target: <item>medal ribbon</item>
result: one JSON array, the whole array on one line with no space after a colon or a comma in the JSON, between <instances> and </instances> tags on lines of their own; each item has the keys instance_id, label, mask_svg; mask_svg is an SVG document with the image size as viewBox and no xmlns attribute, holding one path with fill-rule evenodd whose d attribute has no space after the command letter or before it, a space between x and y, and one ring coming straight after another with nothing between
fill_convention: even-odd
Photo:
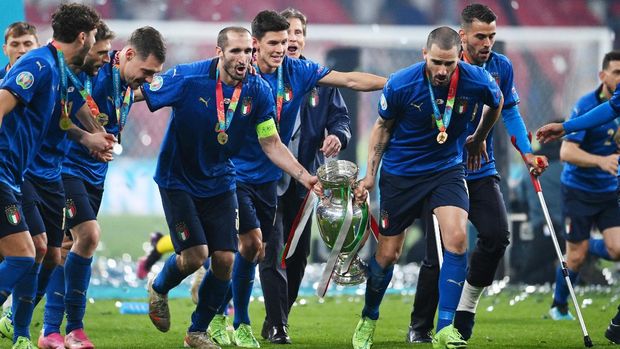
<instances>
[{"instance_id":1,"label":"medal ribbon","mask_svg":"<svg viewBox=\"0 0 620 349\"><path fill-rule=\"evenodd\" d=\"M114 57L112 69L113 71L113 87L115 111L119 128L119 136L122 131L126 122L129 111L134 99L133 90L128 86L123 95L121 91L120 62L119 55L117 51Z\"/></svg>"},{"instance_id":2,"label":"medal ribbon","mask_svg":"<svg viewBox=\"0 0 620 349\"><path fill-rule=\"evenodd\" d=\"M61 88L60 86L61 108L61 119L69 118L68 108L67 104L68 94L68 87L67 70L68 68L64 56L64 54L58 44L54 40L50 43L56 48L60 74L60 80Z\"/></svg>"},{"instance_id":3,"label":"medal ribbon","mask_svg":"<svg viewBox=\"0 0 620 349\"><path fill-rule=\"evenodd\" d=\"M449 125L454 104L459 77L460 76L458 64L452 76L450 81L448 93L444 115L440 114L439 108L436 101L431 83L431 78L427 72L427 81L430 94L431 102L434 112L435 121L438 128L440 132L445 132Z\"/></svg>"},{"instance_id":4,"label":"medal ribbon","mask_svg":"<svg viewBox=\"0 0 620 349\"><path fill-rule=\"evenodd\" d=\"M219 75L219 68L216 72L216 104L219 127L218 132L225 132L228 128L232 120L237 107L241 92L242 88L242 84L240 81L235 87L235 89L231 98L230 103L226 112L224 112L224 102L222 82Z\"/></svg>"},{"instance_id":5,"label":"medal ribbon","mask_svg":"<svg viewBox=\"0 0 620 349\"><path fill-rule=\"evenodd\" d=\"M279 131L279 126L281 115L281 111L283 107L284 93L283 70L282 64L277 69L277 83L276 106L276 125ZM256 64L255 67L258 73L261 74L259 67Z\"/></svg>"},{"instance_id":6,"label":"medal ribbon","mask_svg":"<svg viewBox=\"0 0 620 349\"><path fill-rule=\"evenodd\" d=\"M79 92L82 97L86 103L93 117L96 118L100 113L98 106L94 100L91 95L92 87L92 83L88 77L84 86L74 73L69 67L65 65L66 73L71 80L74 86Z\"/></svg>"}]
</instances>

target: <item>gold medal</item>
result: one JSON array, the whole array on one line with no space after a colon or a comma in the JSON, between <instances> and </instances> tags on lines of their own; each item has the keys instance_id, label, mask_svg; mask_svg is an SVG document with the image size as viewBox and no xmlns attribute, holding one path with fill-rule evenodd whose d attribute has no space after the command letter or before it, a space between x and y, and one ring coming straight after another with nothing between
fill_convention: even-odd
<instances>
[{"instance_id":1,"label":"gold medal","mask_svg":"<svg viewBox=\"0 0 620 349\"><path fill-rule=\"evenodd\" d=\"M96 118L97 118L97 122L102 126L106 126L108 124L109 120L109 118L107 114L103 113L99 113Z\"/></svg>"},{"instance_id":2,"label":"gold medal","mask_svg":"<svg viewBox=\"0 0 620 349\"><path fill-rule=\"evenodd\" d=\"M439 144L441 144L445 143L448 137L448 136L447 132L443 131L441 131L438 135L436 139Z\"/></svg>"},{"instance_id":3,"label":"gold medal","mask_svg":"<svg viewBox=\"0 0 620 349\"><path fill-rule=\"evenodd\" d=\"M222 145L226 144L228 140L228 136L226 132L219 132L217 138L218 142Z\"/></svg>"},{"instance_id":4,"label":"gold medal","mask_svg":"<svg viewBox=\"0 0 620 349\"><path fill-rule=\"evenodd\" d=\"M61 130L66 131L70 129L73 123L72 122L69 117L63 116L61 116L61 118L59 122L59 126Z\"/></svg>"}]
</instances>

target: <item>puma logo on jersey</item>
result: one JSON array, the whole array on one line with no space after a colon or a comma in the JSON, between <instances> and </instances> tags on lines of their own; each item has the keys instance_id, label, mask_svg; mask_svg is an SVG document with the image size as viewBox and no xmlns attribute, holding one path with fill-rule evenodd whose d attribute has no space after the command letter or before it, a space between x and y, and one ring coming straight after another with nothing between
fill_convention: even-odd
<instances>
[{"instance_id":1,"label":"puma logo on jersey","mask_svg":"<svg viewBox=\"0 0 620 349\"><path fill-rule=\"evenodd\" d=\"M202 97L201 96L198 100L206 105L204 106L208 108L208 103L210 100L210 98L206 98L208 99L206 100Z\"/></svg>"},{"instance_id":2,"label":"puma logo on jersey","mask_svg":"<svg viewBox=\"0 0 620 349\"><path fill-rule=\"evenodd\" d=\"M40 71L46 66L42 64L38 61L35 62L39 68L39 72Z\"/></svg>"},{"instance_id":3,"label":"puma logo on jersey","mask_svg":"<svg viewBox=\"0 0 620 349\"><path fill-rule=\"evenodd\" d=\"M412 102L410 105L418 109L418 111L422 112L421 111L421 107L423 103L422 101L420 104L416 104Z\"/></svg>"}]
</instances>

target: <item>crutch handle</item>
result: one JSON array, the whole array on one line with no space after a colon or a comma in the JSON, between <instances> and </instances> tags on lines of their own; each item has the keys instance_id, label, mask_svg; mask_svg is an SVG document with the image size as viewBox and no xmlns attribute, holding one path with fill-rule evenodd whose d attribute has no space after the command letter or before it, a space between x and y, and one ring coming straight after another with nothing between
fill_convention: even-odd
<instances>
[{"instance_id":1,"label":"crutch handle","mask_svg":"<svg viewBox=\"0 0 620 349\"><path fill-rule=\"evenodd\" d=\"M539 181L537 177L533 172L534 168L530 168L529 171L530 179L534 186L536 192L542 192L542 189ZM527 161L524 154L518 146L516 142L516 138L513 134L513 136L511 136L511 141L516 150L518 151L527 167ZM542 160L541 158L537 158L537 163L542 166ZM532 137L531 132L528 132L528 138L531 142Z\"/></svg>"}]
</instances>

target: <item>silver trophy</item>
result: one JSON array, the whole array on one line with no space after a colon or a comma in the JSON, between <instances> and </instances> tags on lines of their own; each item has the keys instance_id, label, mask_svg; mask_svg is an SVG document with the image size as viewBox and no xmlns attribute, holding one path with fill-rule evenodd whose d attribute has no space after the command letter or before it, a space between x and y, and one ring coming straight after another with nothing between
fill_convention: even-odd
<instances>
[{"instance_id":1,"label":"silver trophy","mask_svg":"<svg viewBox=\"0 0 620 349\"><path fill-rule=\"evenodd\" d=\"M325 243L332 251L330 257L333 261L328 260L326 268L327 272L331 271L331 279L339 285L355 285L366 281L366 267L357 254L367 239L368 221L369 213L367 204L357 205L353 199L353 190L357 183L358 168L353 162L342 160L335 160L322 165L316 172L325 194L319 201L316 208L316 216L321 237ZM335 246L338 251L333 251Z\"/></svg>"}]
</instances>

